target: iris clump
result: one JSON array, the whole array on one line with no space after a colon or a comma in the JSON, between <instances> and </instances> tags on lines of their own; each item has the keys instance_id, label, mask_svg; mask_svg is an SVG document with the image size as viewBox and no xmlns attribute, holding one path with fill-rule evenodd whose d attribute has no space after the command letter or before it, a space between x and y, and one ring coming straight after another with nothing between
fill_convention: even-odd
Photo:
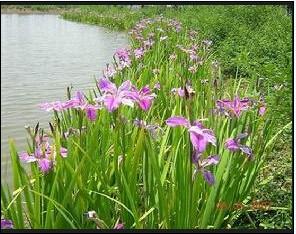
<instances>
[{"instance_id":1,"label":"iris clump","mask_svg":"<svg viewBox=\"0 0 296 234\"><path fill-rule=\"evenodd\" d=\"M218 202L227 202L230 206L238 202L250 202L248 198L259 171L272 148L276 137L272 132L273 126L267 105L255 90L253 84L246 82L241 77L241 82L228 81L216 76L213 69L217 69L218 63L211 60L211 41L196 36L196 32L183 26L179 21L160 17L152 19L142 19L129 33L131 43L129 47L119 49L115 52L112 63L108 64L88 96L78 91L72 99L70 90L66 101L50 101L40 105L41 109L54 112L49 127L41 130L37 126L34 133L30 132L27 150L19 152L13 142L10 143L13 172L13 191L7 186L2 185L1 194L2 214L13 222L13 228L96 228L105 229L210 228L224 228L233 221L234 213L230 210L217 208ZM23 168L28 162L31 168Z\"/></svg>"},{"instance_id":2,"label":"iris clump","mask_svg":"<svg viewBox=\"0 0 296 234\"><path fill-rule=\"evenodd\" d=\"M206 147L210 142L212 145L216 145L216 139L212 130L205 128L199 121L195 121L191 126L190 122L187 119L181 116L176 116L170 118L166 120L167 125L173 127L179 126L183 126L187 128L189 133L191 142L194 148L198 153L202 153L206 148Z\"/></svg>"},{"instance_id":3,"label":"iris clump","mask_svg":"<svg viewBox=\"0 0 296 234\"><path fill-rule=\"evenodd\" d=\"M54 164L56 159L57 152L56 151L56 146L51 146L48 140L48 136L44 135L42 136L36 136L35 139L35 148L34 153L30 154L26 152L20 152L19 155L21 161L25 163L30 163L37 162L38 165L40 170L44 173L46 173L53 169ZM59 149L60 154L63 158L67 157L67 149L62 147L60 147L60 151Z\"/></svg>"}]
</instances>

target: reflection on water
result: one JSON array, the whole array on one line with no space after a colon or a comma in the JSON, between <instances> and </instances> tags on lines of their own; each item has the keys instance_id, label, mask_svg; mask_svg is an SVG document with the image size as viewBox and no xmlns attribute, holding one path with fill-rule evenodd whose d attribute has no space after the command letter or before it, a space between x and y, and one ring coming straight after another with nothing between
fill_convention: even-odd
<instances>
[{"instance_id":1,"label":"reflection on water","mask_svg":"<svg viewBox=\"0 0 296 234\"><path fill-rule=\"evenodd\" d=\"M85 91L95 86L94 78L99 76L106 63L112 61L112 55L116 49L127 45L127 39L126 34L114 32L108 30L104 28L75 23L64 20L55 15L31 15L1 14L1 172L1 178L6 179L10 172L8 161L9 156L8 151L8 138L13 138L17 144L17 150L24 150L26 146L26 132L24 128L25 125L33 126L40 120L40 127L48 127L47 123L50 119L50 114L42 111L38 108L38 104L45 101L66 100L66 87L72 84L74 91L80 89Z\"/></svg>"}]
</instances>

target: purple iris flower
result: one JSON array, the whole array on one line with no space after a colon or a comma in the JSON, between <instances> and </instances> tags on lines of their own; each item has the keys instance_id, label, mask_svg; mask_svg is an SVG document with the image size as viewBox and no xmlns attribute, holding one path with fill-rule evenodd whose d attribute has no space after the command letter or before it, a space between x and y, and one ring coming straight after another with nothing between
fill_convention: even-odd
<instances>
[{"instance_id":1,"label":"purple iris flower","mask_svg":"<svg viewBox=\"0 0 296 234\"><path fill-rule=\"evenodd\" d=\"M191 125L190 124L189 120L188 120L185 118L181 116L173 116L175 117L171 117L166 120L166 123L167 125L172 127L183 126L187 128L190 128Z\"/></svg>"},{"instance_id":2,"label":"purple iris flower","mask_svg":"<svg viewBox=\"0 0 296 234\"><path fill-rule=\"evenodd\" d=\"M243 134L239 134L236 138L230 138L226 140L225 144L225 148L226 148L231 151L234 152L240 151L247 155L249 159L251 159L253 155L252 150L249 146L243 145L240 142L240 141L248 136L248 134L246 133L241 133Z\"/></svg>"},{"instance_id":3,"label":"purple iris flower","mask_svg":"<svg viewBox=\"0 0 296 234\"><path fill-rule=\"evenodd\" d=\"M100 90L102 93L102 97L100 97L100 100L102 100L105 106L108 110L110 112L112 112L117 109L120 105L120 104L127 105L133 107L134 105L134 101L133 96L134 98L134 92L131 91L132 85L130 81L128 80L124 82L117 88L116 85L109 80L104 78L101 78L98 82L98 86Z\"/></svg>"},{"instance_id":4,"label":"purple iris flower","mask_svg":"<svg viewBox=\"0 0 296 234\"><path fill-rule=\"evenodd\" d=\"M60 153L63 158L66 158L67 157L67 153L68 153L67 149L63 147L60 147Z\"/></svg>"},{"instance_id":5,"label":"purple iris flower","mask_svg":"<svg viewBox=\"0 0 296 234\"><path fill-rule=\"evenodd\" d=\"M118 70L122 70L127 67L130 67L131 63L131 61L129 60L125 61L123 60L119 62Z\"/></svg>"},{"instance_id":6,"label":"purple iris flower","mask_svg":"<svg viewBox=\"0 0 296 234\"><path fill-rule=\"evenodd\" d=\"M175 95L178 94L178 96L183 97L185 96L185 92L183 88L179 87L180 88L174 88L170 91Z\"/></svg>"},{"instance_id":7,"label":"purple iris flower","mask_svg":"<svg viewBox=\"0 0 296 234\"><path fill-rule=\"evenodd\" d=\"M53 164L52 160L49 159L50 155L48 152L45 152L44 154L44 158L42 158L42 150L39 148L37 148L34 153L35 154L29 154L26 152L20 152L19 155L21 161L27 163L37 162L38 165L40 169L43 173L47 173L48 172L53 168Z\"/></svg>"},{"instance_id":8,"label":"purple iris flower","mask_svg":"<svg viewBox=\"0 0 296 234\"><path fill-rule=\"evenodd\" d=\"M195 92L191 85L189 81L187 81L184 88L185 96L187 98L191 98L195 93Z\"/></svg>"},{"instance_id":9,"label":"purple iris flower","mask_svg":"<svg viewBox=\"0 0 296 234\"><path fill-rule=\"evenodd\" d=\"M38 106L43 110L48 111L56 110L54 111L60 111L64 110L64 105L63 103L59 101L54 101L56 102L47 103L43 103Z\"/></svg>"},{"instance_id":10,"label":"purple iris flower","mask_svg":"<svg viewBox=\"0 0 296 234\"><path fill-rule=\"evenodd\" d=\"M129 67L131 65L130 54L129 50L125 48L121 48L123 49L119 49L115 52L115 56L116 54L119 60L119 69L124 69L122 68Z\"/></svg>"},{"instance_id":11,"label":"purple iris flower","mask_svg":"<svg viewBox=\"0 0 296 234\"><path fill-rule=\"evenodd\" d=\"M51 111L53 110L58 111L62 111L66 109L73 108L82 108L86 105L86 101L81 91L77 91L76 96L75 96L71 99L65 102L61 102L59 101L48 103L44 103L40 104L40 108L46 111Z\"/></svg>"},{"instance_id":12,"label":"purple iris flower","mask_svg":"<svg viewBox=\"0 0 296 234\"><path fill-rule=\"evenodd\" d=\"M162 89L161 88L160 82L158 82L154 85L154 89L158 90Z\"/></svg>"},{"instance_id":13,"label":"purple iris flower","mask_svg":"<svg viewBox=\"0 0 296 234\"><path fill-rule=\"evenodd\" d=\"M176 32L180 32L181 28L181 23L176 20L170 20L168 24L170 26L174 27L174 28Z\"/></svg>"},{"instance_id":14,"label":"purple iris flower","mask_svg":"<svg viewBox=\"0 0 296 234\"><path fill-rule=\"evenodd\" d=\"M129 58L129 53L128 49L124 48L119 48L121 49L117 49L115 53L120 60L128 60Z\"/></svg>"},{"instance_id":15,"label":"purple iris flower","mask_svg":"<svg viewBox=\"0 0 296 234\"><path fill-rule=\"evenodd\" d=\"M181 28L181 24L177 24L176 26L175 24L175 28L176 32L180 32L182 27Z\"/></svg>"},{"instance_id":16,"label":"purple iris flower","mask_svg":"<svg viewBox=\"0 0 296 234\"><path fill-rule=\"evenodd\" d=\"M266 105L261 105L259 108L259 115L262 116L265 114L266 110Z\"/></svg>"},{"instance_id":17,"label":"purple iris flower","mask_svg":"<svg viewBox=\"0 0 296 234\"><path fill-rule=\"evenodd\" d=\"M205 159L201 159L201 154L196 151L194 151L192 157L192 161L195 166L195 170L193 174L193 179L194 179L197 173L200 172L201 172L204 178L208 184L212 185L215 183L215 179L213 175L209 170L205 169L207 167L211 165L216 165L218 164L220 159L217 155L213 155L208 157Z\"/></svg>"},{"instance_id":18,"label":"purple iris flower","mask_svg":"<svg viewBox=\"0 0 296 234\"><path fill-rule=\"evenodd\" d=\"M243 111L248 110L250 106L250 102L249 98L246 98L240 99L237 95L234 99L234 100L225 99L219 100L216 102L216 106L219 112L221 112L228 116L234 117L239 117Z\"/></svg>"},{"instance_id":19,"label":"purple iris flower","mask_svg":"<svg viewBox=\"0 0 296 234\"><path fill-rule=\"evenodd\" d=\"M95 121L97 116L97 111L98 107L93 105L88 104L85 109L86 113L88 119L92 121Z\"/></svg>"},{"instance_id":20,"label":"purple iris flower","mask_svg":"<svg viewBox=\"0 0 296 234\"><path fill-rule=\"evenodd\" d=\"M264 100L264 98L265 97L261 96L258 102L259 106L259 108L258 112L259 116L263 116L265 114L266 110L267 109L266 104Z\"/></svg>"},{"instance_id":21,"label":"purple iris flower","mask_svg":"<svg viewBox=\"0 0 296 234\"><path fill-rule=\"evenodd\" d=\"M53 167L53 161L49 159L45 158L41 158L40 160L39 158L37 162L40 169L43 173L46 173L50 171Z\"/></svg>"},{"instance_id":22,"label":"purple iris flower","mask_svg":"<svg viewBox=\"0 0 296 234\"><path fill-rule=\"evenodd\" d=\"M189 57L191 61L195 61L199 60L199 58L195 52L191 52L190 54L189 52Z\"/></svg>"},{"instance_id":23,"label":"purple iris flower","mask_svg":"<svg viewBox=\"0 0 296 234\"><path fill-rule=\"evenodd\" d=\"M120 219L118 218L115 224L113 229L124 229L124 223L120 222Z\"/></svg>"},{"instance_id":24,"label":"purple iris flower","mask_svg":"<svg viewBox=\"0 0 296 234\"><path fill-rule=\"evenodd\" d=\"M192 47L191 49L186 50L187 55L188 54L191 61L195 61L197 62L202 60L200 58L197 54L196 47Z\"/></svg>"},{"instance_id":25,"label":"purple iris flower","mask_svg":"<svg viewBox=\"0 0 296 234\"><path fill-rule=\"evenodd\" d=\"M195 121L192 126L189 120L181 116L174 116L166 120L167 125L172 127L183 126L187 128L190 135L190 139L193 146L195 150L199 153L205 151L207 144L210 143L215 146L216 144L216 139L212 130L204 128L204 127L199 121Z\"/></svg>"},{"instance_id":26,"label":"purple iris flower","mask_svg":"<svg viewBox=\"0 0 296 234\"><path fill-rule=\"evenodd\" d=\"M82 92L81 91L77 91L76 95L71 99L65 102L59 102L61 101L49 103L44 103L40 105L41 109L48 111L54 110L57 111L61 111L72 108L84 110L86 113L87 118L92 121L96 120L97 110L102 108L101 107L101 106L97 104L96 105L88 104Z\"/></svg>"},{"instance_id":27,"label":"purple iris flower","mask_svg":"<svg viewBox=\"0 0 296 234\"><path fill-rule=\"evenodd\" d=\"M153 99L157 96L153 93L152 93L148 85L146 85L138 91L137 90L134 86L133 88L134 92L133 91L133 96L134 100L138 103L139 106L142 110L147 111L150 109Z\"/></svg>"},{"instance_id":28,"label":"purple iris flower","mask_svg":"<svg viewBox=\"0 0 296 234\"><path fill-rule=\"evenodd\" d=\"M20 160L26 163L36 162L37 160L37 156L36 158L34 154L29 154L26 152L20 152L19 154Z\"/></svg>"},{"instance_id":29,"label":"purple iris flower","mask_svg":"<svg viewBox=\"0 0 296 234\"><path fill-rule=\"evenodd\" d=\"M48 141L48 137L42 138L44 137L39 137L35 140L36 144L36 148L34 152L35 153L30 154L26 152L21 152L19 153L19 157L22 162L28 163L37 162L39 168L43 173L47 173L53 169L56 154L55 147L50 145ZM63 158L67 157L67 149L62 147L60 147L60 153Z\"/></svg>"},{"instance_id":30,"label":"purple iris flower","mask_svg":"<svg viewBox=\"0 0 296 234\"><path fill-rule=\"evenodd\" d=\"M12 220L4 219L1 218L1 229L13 229L13 224Z\"/></svg>"},{"instance_id":31,"label":"purple iris flower","mask_svg":"<svg viewBox=\"0 0 296 234\"><path fill-rule=\"evenodd\" d=\"M104 69L104 74L106 78L110 78L114 77L115 73L116 75L116 70L108 64L107 65L107 66L105 70Z\"/></svg>"},{"instance_id":32,"label":"purple iris flower","mask_svg":"<svg viewBox=\"0 0 296 234\"><path fill-rule=\"evenodd\" d=\"M68 109L72 108L79 109L77 108L81 109L84 109L87 104L86 100L82 92L81 91L77 91L75 96L71 99L67 101L64 103L63 104L63 109Z\"/></svg>"},{"instance_id":33,"label":"purple iris flower","mask_svg":"<svg viewBox=\"0 0 296 234\"><path fill-rule=\"evenodd\" d=\"M143 42L143 47L148 50L149 49L151 48L154 43L155 42L151 39L149 39L144 41Z\"/></svg>"},{"instance_id":34,"label":"purple iris flower","mask_svg":"<svg viewBox=\"0 0 296 234\"><path fill-rule=\"evenodd\" d=\"M134 50L134 54L137 59L141 58L144 54L145 50L141 47L139 48Z\"/></svg>"},{"instance_id":35,"label":"purple iris flower","mask_svg":"<svg viewBox=\"0 0 296 234\"><path fill-rule=\"evenodd\" d=\"M44 134L45 135L36 135L35 140L36 145L39 145L44 144L46 148L49 147L49 139L48 135Z\"/></svg>"},{"instance_id":36,"label":"purple iris flower","mask_svg":"<svg viewBox=\"0 0 296 234\"><path fill-rule=\"evenodd\" d=\"M134 38L139 41L142 41L143 39L143 38L141 34L140 30L133 29L127 33L132 36Z\"/></svg>"}]
</instances>

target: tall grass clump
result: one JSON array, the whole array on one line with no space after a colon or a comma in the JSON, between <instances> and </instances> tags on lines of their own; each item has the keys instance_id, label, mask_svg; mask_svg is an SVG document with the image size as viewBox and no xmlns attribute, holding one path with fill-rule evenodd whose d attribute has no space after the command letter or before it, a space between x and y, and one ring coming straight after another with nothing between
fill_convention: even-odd
<instances>
[{"instance_id":1,"label":"tall grass clump","mask_svg":"<svg viewBox=\"0 0 296 234\"><path fill-rule=\"evenodd\" d=\"M13 175L12 191L8 185L1 184L1 210L2 214L1 227L16 228L42 228L46 229L59 228L141 229L196 228L226 228L236 214L243 211L251 202L249 196L257 176L279 133L273 131L274 122L269 108L260 94L260 87L244 78L222 79L219 63L213 59L211 48L212 42L201 37L199 33L183 26L179 21L158 17L154 19L142 19L130 32L130 47L117 50L114 55L114 62L107 65L101 78L96 81L96 86L86 94L79 92L72 94L71 89L67 89L68 100L44 103L39 106L46 111L53 111L53 116L48 129L41 129L38 124L33 128L28 129L29 143L26 152L18 152L14 142L10 141L10 151ZM234 209L238 204L242 205L242 209Z\"/></svg>"}]
</instances>

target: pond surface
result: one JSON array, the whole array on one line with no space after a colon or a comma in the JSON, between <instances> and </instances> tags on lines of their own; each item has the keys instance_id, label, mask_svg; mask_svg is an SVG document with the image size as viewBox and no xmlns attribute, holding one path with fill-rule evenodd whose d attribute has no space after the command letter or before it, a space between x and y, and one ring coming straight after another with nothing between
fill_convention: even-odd
<instances>
[{"instance_id":1,"label":"pond surface","mask_svg":"<svg viewBox=\"0 0 296 234\"><path fill-rule=\"evenodd\" d=\"M27 137L24 125L35 126L39 120L41 127L48 128L48 122L50 119L50 114L39 109L38 104L43 102L61 100L66 100L66 87L72 84L73 88L73 92L77 90L87 91L89 89L95 87L94 78L98 78L106 64L112 61L113 54L117 48L126 46L128 42L126 34L111 31L101 27L86 25L67 21L62 19L56 15L35 15L1 14L1 177L3 181L9 178L10 171L8 139L13 138L16 143L18 151L25 150Z\"/></svg>"}]
</instances>

